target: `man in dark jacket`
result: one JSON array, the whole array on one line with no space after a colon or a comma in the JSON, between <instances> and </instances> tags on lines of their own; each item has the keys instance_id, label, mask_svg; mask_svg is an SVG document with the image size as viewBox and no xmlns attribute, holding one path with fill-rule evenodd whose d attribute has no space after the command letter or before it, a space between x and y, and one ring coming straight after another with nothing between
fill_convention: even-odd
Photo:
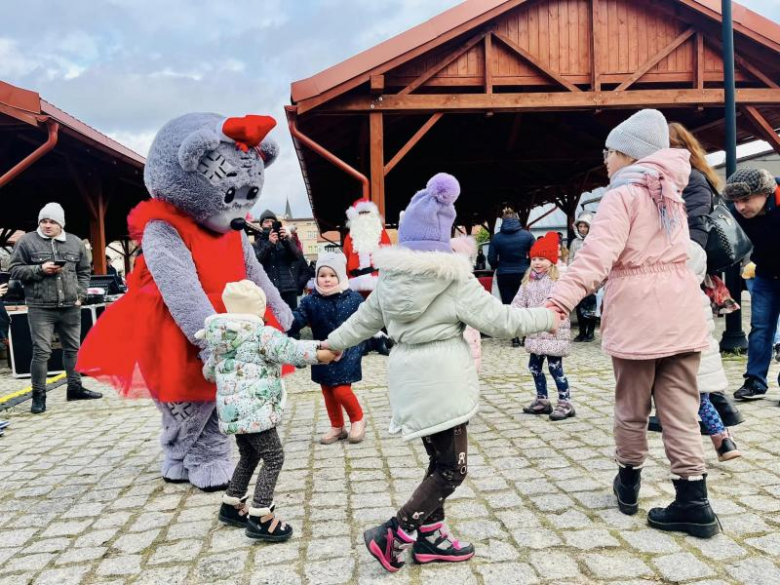
<instances>
[{"instance_id":1,"label":"man in dark jacket","mask_svg":"<svg viewBox=\"0 0 780 585\"><path fill-rule=\"evenodd\" d=\"M269 210L265 210L260 217L260 222L263 232L258 238L254 245L257 258L265 270L274 286L278 289L282 298L293 311L297 306L298 291L297 272L295 266L302 256L302 252L295 242L289 230L279 223L275 214Z\"/></svg>"},{"instance_id":2,"label":"man in dark jacket","mask_svg":"<svg viewBox=\"0 0 780 585\"><path fill-rule=\"evenodd\" d=\"M530 266L529 251L535 240L530 232L522 228L517 213L507 207L502 214L502 221L499 233L494 235L489 247L488 262L495 272L502 303L510 304L519 289L523 276ZM517 338L512 341L514 348L521 345L521 341Z\"/></svg>"},{"instance_id":3,"label":"man in dark jacket","mask_svg":"<svg viewBox=\"0 0 780 585\"><path fill-rule=\"evenodd\" d=\"M751 296L751 330L749 336L748 361L744 384L735 392L734 397L743 400L758 398L766 394L768 387L767 376L772 354L772 342L780 314L780 255L778 251L778 235L780 231L780 188L776 179L765 169L740 169L729 177L723 193L724 199L732 203L735 217L754 245L751 260L757 265Z\"/></svg>"},{"instance_id":4,"label":"man in dark jacket","mask_svg":"<svg viewBox=\"0 0 780 585\"><path fill-rule=\"evenodd\" d=\"M48 203L39 213L39 226L36 231L25 234L16 244L9 265L11 278L19 280L23 283L33 347L32 351L31 372L33 397L31 412L37 414L46 411L46 379L53 335L56 330L63 349L63 365L67 374L67 400L91 399L100 398L102 394L82 388L80 375L74 370L80 345L81 323L81 304L85 297L90 278L90 265L84 245L79 237L64 231L65 220L63 207L56 203Z\"/></svg>"}]
</instances>

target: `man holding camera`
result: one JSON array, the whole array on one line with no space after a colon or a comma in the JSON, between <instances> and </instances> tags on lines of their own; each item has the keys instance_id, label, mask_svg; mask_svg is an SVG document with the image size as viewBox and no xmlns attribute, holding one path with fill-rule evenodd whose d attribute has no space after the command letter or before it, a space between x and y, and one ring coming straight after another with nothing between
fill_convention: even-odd
<instances>
[{"instance_id":1,"label":"man holding camera","mask_svg":"<svg viewBox=\"0 0 780 585\"><path fill-rule=\"evenodd\" d=\"M80 305L86 296L86 290L90 280L90 265L84 245L79 237L64 231L65 220L63 207L56 203L47 203L39 213L37 231L25 234L15 245L9 267L11 278L23 282L32 342L31 374L33 393L31 412L38 415L46 410L46 381L48 361L51 355L53 333L57 332L63 351L63 365L67 374L67 400L95 399L101 398L102 394L82 388L80 375L74 370L80 345L81 321Z\"/></svg>"},{"instance_id":2,"label":"man holding camera","mask_svg":"<svg viewBox=\"0 0 780 585\"><path fill-rule=\"evenodd\" d=\"M260 222L262 229L262 233L257 239L254 245L256 255L273 284L278 290L282 298L292 310L297 309L298 287L295 266L302 256L302 252L292 237L291 232L278 221L276 216L271 210L265 210L260 217Z\"/></svg>"}]
</instances>

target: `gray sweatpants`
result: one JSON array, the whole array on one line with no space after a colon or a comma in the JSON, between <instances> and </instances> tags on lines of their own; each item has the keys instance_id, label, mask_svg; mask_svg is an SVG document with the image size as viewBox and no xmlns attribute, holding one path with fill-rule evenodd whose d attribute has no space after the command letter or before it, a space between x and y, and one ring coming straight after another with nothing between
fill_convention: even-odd
<instances>
[{"instance_id":1,"label":"gray sweatpants","mask_svg":"<svg viewBox=\"0 0 780 585\"><path fill-rule=\"evenodd\" d=\"M81 383L81 377L75 370L78 352L80 347L81 321L81 310L79 306L64 308L50 308L28 307L28 319L32 342L31 379L33 391L45 391L48 362L52 352L52 341L55 330L62 345L62 356L63 366L67 374L67 382L69 387L78 387Z\"/></svg>"},{"instance_id":2,"label":"gray sweatpants","mask_svg":"<svg viewBox=\"0 0 780 585\"><path fill-rule=\"evenodd\" d=\"M245 434L236 434L235 436L240 455L240 459L237 465L225 495L241 498L246 494L252 477L261 459L263 464L258 475L252 505L256 508L268 508L272 503L276 483L284 462L284 452L276 427L259 433Z\"/></svg>"}]
</instances>

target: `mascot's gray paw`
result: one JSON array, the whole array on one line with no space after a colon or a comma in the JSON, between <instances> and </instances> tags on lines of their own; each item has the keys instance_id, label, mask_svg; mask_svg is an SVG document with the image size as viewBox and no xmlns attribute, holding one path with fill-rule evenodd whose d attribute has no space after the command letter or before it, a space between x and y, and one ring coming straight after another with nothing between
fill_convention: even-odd
<instances>
[{"instance_id":1,"label":"mascot's gray paw","mask_svg":"<svg viewBox=\"0 0 780 585\"><path fill-rule=\"evenodd\" d=\"M162 474L163 480L169 483L185 483L189 482L189 475L181 460L176 460L166 457L163 462L162 467Z\"/></svg>"},{"instance_id":2,"label":"mascot's gray paw","mask_svg":"<svg viewBox=\"0 0 780 585\"><path fill-rule=\"evenodd\" d=\"M199 467L189 469L189 482L196 487L206 492L221 491L227 489L232 476L234 467L231 462L217 460L198 466Z\"/></svg>"}]
</instances>

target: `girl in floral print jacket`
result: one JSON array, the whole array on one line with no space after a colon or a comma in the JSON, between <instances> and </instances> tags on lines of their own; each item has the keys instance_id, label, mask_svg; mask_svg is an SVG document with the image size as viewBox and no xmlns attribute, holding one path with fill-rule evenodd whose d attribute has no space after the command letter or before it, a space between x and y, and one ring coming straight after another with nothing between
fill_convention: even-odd
<instances>
[{"instance_id":1,"label":"girl in floral print jacket","mask_svg":"<svg viewBox=\"0 0 780 585\"><path fill-rule=\"evenodd\" d=\"M576 415L572 405L568 382L563 371L562 358L568 355L570 350L570 322L566 318L555 333L539 333L526 336L525 349L530 354L529 369L535 381L537 393L536 399L528 406L523 409L526 413L538 415L549 414L551 420L562 420ZM531 267L524 277L520 288L512 303L513 307L524 308L543 307L558 277L557 263L559 252L559 235L554 232L550 232L535 242L530 251ZM554 411L548 398L546 378L542 370L545 358L558 390L559 400Z\"/></svg>"},{"instance_id":2,"label":"girl in floral print jacket","mask_svg":"<svg viewBox=\"0 0 780 585\"><path fill-rule=\"evenodd\" d=\"M249 280L227 284L222 298L228 313L212 315L206 319L204 328L195 335L205 345L207 358L203 368L204 376L217 384L216 406L221 432L236 435L240 459L223 500L218 518L224 523L245 528L248 537L275 542L286 540L292 535L292 528L275 517L273 510L273 492L285 457L276 427L280 423L287 397L282 380L282 364L300 365L328 363L337 357L332 351L318 349L318 341L298 341L288 337L263 322L266 300L263 290ZM248 485L261 459L264 463L259 473L251 506L246 506Z\"/></svg>"}]
</instances>

